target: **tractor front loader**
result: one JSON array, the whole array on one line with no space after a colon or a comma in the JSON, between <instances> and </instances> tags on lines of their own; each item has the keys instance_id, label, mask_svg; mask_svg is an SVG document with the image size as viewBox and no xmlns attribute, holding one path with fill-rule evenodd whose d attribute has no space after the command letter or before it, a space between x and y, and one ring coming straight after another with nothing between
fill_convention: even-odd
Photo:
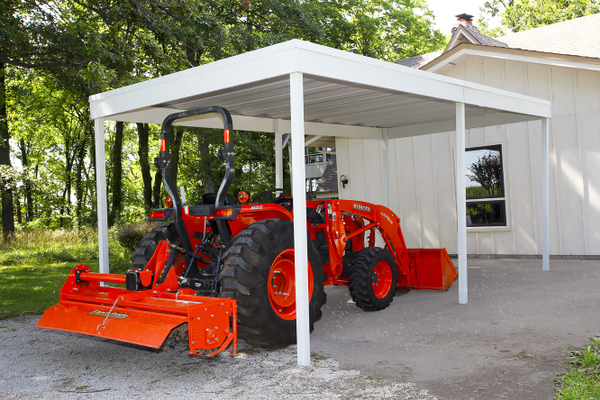
<instances>
[{"instance_id":1,"label":"tractor front loader","mask_svg":"<svg viewBox=\"0 0 600 400\"><path fill-rule=\"evenodd\" d=\"M211 356L232 345L235 354L238 336L250 344L270 348L284 347L296 341L296 310L293 217L293 199L278 189L259 194L252 203L250 193L240 191L237 204L227 193L233 178L236 154L232 142L232 120L228 111L220 107L208 107L169 115L162 124L160 154L154 162L161 171L167 193L166 208L152 211L149 220L166 222L145 236L132 258L132 268L123 275L92 273L86 265L75 266L61 290L59 303L46 311L36 326L91 335L156 348L160 348L168 337L178 339L188 334L190 353ZM448 290L458 276L445 249L406 249L399 218L389 208L364 202L334 199L307 201L307 221L310 331L322 316L321 308L326 302L325 285L347 285L357 306L366 311L376 311L390 306L397 288ZM172 125L175 120L208 113L219 113L224 121L224 147L218 154L225 167L225 175L218 192L205 194L201 202L188 206L183 189L180 196L172 181L169 149ZM256 200L269 196L268 200L261 202ZM384 247L376 247L376 242L382 242Z\"/></svg>"}]
</instances>

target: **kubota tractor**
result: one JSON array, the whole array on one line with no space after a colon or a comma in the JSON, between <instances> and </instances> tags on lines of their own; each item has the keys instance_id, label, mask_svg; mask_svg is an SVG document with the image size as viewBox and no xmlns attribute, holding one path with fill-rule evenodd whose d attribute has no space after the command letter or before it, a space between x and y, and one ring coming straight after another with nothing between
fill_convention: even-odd
<instances>
[{"instance_id":1,"label":"kubota tractor","mask_svg":"<svg viewBox=\"0 0 600 400\"><path fill-rule=\"evenodd\" d=\"M59 303L46 311L37 326L98 336L159 349L169 335L179 337L188 330L190 353L209 356L224 350L231 342L235 353L238 335L250 344L271 348L286 346L296 341L296 309L293 222L294 200L278 189L255 196L253 203L247 192L240 192L238 205L227 193L233 178L236 155L231 138L232 120L228 111L220 107L209 107L169 115L162 124L160 156L154 161L161 172L168 193L167 208L153 211L149 220L168 222L155 229L144 238L132 258L132 269L124 275L92 273L86 265L75 266L61 290ZM326 302L325 285L348 285L355 304L366 311L383 310L392 302L397 288L449 290L457 275L445 249L407 249L396 214L386 207L358 201L332 199L307 201L308 264L310 329L322 317L321 308ZM202 203L187 205L184 192L181 197L171 181L169 148L172 124L175 120L208 113L219 113L224 122L224 147L218 155L225 164L225 176L217 194L204 194ZM376 233L385 246L376 247Z\"/></svg>"}]
</instances>

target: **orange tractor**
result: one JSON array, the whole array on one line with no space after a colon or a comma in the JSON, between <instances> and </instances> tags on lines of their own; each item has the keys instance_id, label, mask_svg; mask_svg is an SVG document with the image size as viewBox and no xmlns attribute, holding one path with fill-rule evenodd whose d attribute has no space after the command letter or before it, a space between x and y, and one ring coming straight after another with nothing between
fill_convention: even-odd
<instances>
[{"instance_id":1,"label":"orange tractor","mask_svg":"<svg viewBox=\"0 0 600 400\"><path fill-rule=\"evenodd\" d=\"M161 172L168 195L167 208L153 211L149 220L170 222L155 229L142 240L132 259L132 268L123 275L94 273L85 265L75 266L60 292L60 302L46 311L37 326L97 336L159 349L168 337L183 337L187 329L190 353L210 356L222 351L232 343L235 354L238 335L252 345L274 348L286 346L296 341L296 310L293 217L293 198L285 196L281 188L254 197L270 196L267 202L251 202L248 192L240 192L238 206L227 193L233 178L236 155L231 138L232 120L228 111L219 107L208 107L169 115L162 124L160 156L154 161ZM397 215L386 207L358 201L334 200L307 200L308 267L310 331L322 315L321 308L326 302L325 285L348 285L355 304L366 311L382 310L391 304L397 288L448 290L455 280L457 273L445 249L407 249ZM202 202L187 206L184 194L180 197L171 179L169 147L173 122L179 119L208 113L219 113L224 121L224 147L218 155L225 164L225 176L217 194L204 194Z\"/></svg>"}]
</instances>

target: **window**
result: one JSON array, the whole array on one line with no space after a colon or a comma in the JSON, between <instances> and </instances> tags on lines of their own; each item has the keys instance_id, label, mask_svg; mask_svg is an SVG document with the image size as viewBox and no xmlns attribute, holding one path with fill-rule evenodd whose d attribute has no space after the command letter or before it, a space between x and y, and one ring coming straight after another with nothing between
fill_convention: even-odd
<instances>
[{"instance_id":1,"label":"window","mask_svg":"<svg viewBox=\"0 0 600 400\"><path fill-rule=\"evenodd\" d=\"M506 226L506 214L503 172L502 145L491 145L466 149L466 171L467 227Z\"/></svg>"},{"instance_id":2,"label":"window","mask_svg":"<svg viewBox=\"0 0 600 400\"><path fill-rule=\"evenodd\" d=\"M306 181L306 192L309 193L315 192L317 189L320 181L320 177L318 178L307 178Z\"/></svg>"}]
</instances>

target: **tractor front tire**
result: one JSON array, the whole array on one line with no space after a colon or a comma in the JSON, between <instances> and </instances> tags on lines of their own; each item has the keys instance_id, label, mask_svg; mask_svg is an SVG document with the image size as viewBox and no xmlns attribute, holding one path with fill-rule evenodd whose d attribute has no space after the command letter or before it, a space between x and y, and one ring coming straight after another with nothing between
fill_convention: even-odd
<instances>
[{"instance_id":1,"label":"tractor front tire","mask_svg":"<svg viewBox=\"0 0 600 400\"><path fill-rule=\"evenodd\" d=\"M366 311L377 311L387 308L393 300L396 290L398 277L396 263L393 257L388 250L381 248L373 247L369 247L358 252L353 262L349 278L349 288L352 299L358 307Z\"/></svg>"},{"instance_id":2,"label":"tractor front tire","mask_svg":"<svg viewBox=\"0 0 600 400\"><path fill-rule=\"evenodd\" d=\"M238 336L251 345L269 348L280 348L296 343L296 313L293 221L278 219L266 219L249 225L233 238L231 246L223 256L223 269L218 278L222 285L223 295L237 300ZM322 317L321 307L326 303L326 295L324 291L324 274L318 252L308 236L309 286L309 310L310 332L314 330L314 323Z\"/></svg>"},{"instance_id":3,"label":"tractor front tire","mask_svg":"<svg viewBox=\"0 0 600 400\"><path fill-rule=\"evenodd\" d=\"M181 243L175 227L174 223L169 223L158 226L154 229L140 241L138 249L134 253L131 258L132 264L132 269L144 269L154 253L160 241L167 239L176 244Z\"/></svg>"}]
</instances>

